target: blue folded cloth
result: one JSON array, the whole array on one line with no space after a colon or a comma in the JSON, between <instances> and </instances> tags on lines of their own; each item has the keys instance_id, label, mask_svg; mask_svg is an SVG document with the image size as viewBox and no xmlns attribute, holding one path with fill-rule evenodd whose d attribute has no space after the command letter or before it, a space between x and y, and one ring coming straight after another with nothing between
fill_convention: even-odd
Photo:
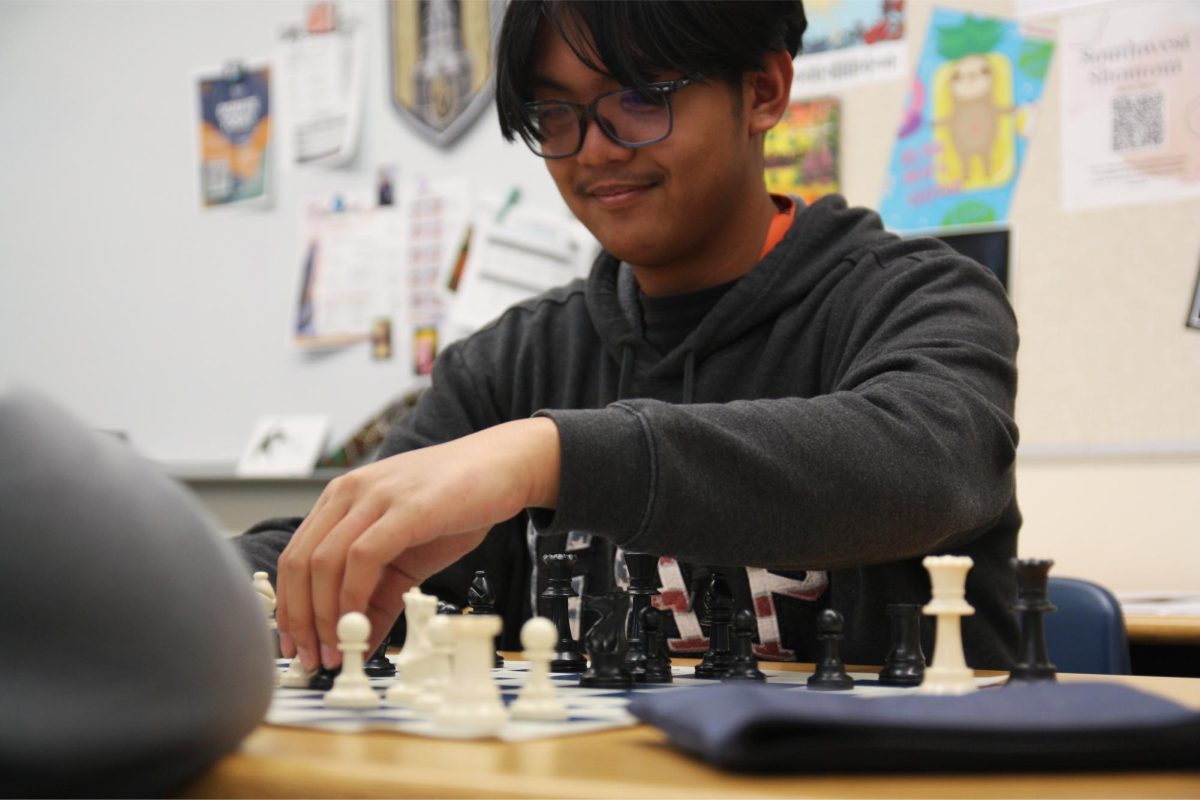
<instances>
[{"instance_id":1,"label":"blue folded cloth","mask_svg":"<svg viewBox=\"0 0 1200 800\"><path fill-rule=\"evenodd\" d=\"M708 688L636 696L628 709L638 718L663 730L674 744L708 762L729 769L778 772L849 771L993 771L1200 767L1200 713L1158 696L1116 683L1067 683L1047 682L996 687L958 696L899 695L870 697L789 690L781 685L725 684Z\"/></svg>"}]
</instances>

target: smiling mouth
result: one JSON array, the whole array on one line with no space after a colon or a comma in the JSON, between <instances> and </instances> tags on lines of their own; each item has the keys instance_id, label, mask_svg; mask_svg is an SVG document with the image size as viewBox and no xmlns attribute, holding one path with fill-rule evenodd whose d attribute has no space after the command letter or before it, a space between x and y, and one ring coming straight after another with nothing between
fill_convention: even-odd
<instances>
[{"instance_id":1,"label":"smiling mouth","mask_svg":"<svg viewBox=\"0 0 1200 800\"><path fill-rule=\"evenodd\" d=\"M658 185L656 181L647 183L603 185L591 188L584 193L594 200L601 206L607 209L614 209L629 205L637 200Z\"/></svg>"}]
</instances>

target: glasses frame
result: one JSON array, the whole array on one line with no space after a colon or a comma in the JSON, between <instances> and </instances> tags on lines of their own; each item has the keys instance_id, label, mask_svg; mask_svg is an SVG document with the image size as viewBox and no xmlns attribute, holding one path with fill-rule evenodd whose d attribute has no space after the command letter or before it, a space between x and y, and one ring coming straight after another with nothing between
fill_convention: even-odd
<instances>
[{"instance_id":1,"label":"glasses frame","mask_svg":"<svg viewBox=\"0 0 1200 800\"><path fill-rule=\"evenodd\" d=\"M572 151L559 155L549 155L539 152L536 148L539 143L535 136L523 137L530 150L536 155L546 160L556 160L573 157L581 151L585 142L589 123L595 121L599 129L609 140L622 147L636 149L660 142L669 137L673 130L673 108L671 100L675 93L686 87L703 81L703 76L685 76L674 80L649 83L645 90L639 90L633 87L622 87L599 95L586 105L564 100L531 101L524 104L531 115L536 113L539 107L554 105L568 107L575 113L579 126L578 142ZM606 98L627 92L647 90L655 92L662 96L667 110L667 129L661 136L645 141L632 143L622 139L609 129L602 117L597 114L598 104Z\"/></svg>"}]
</instances>

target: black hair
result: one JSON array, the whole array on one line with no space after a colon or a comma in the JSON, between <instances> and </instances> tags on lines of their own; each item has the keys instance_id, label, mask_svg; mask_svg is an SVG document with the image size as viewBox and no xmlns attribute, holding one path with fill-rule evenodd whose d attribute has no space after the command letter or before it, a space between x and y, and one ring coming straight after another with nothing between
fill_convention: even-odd
<instances>
[{"instance_id":1,"label":"black hair","mask_svg":"<svg viewBox=\"0 0 1200 800\"><path fill-rule=\"evenodd\" d=\"M802 0L509 0L497 47L496 98L502 135L511 142L518 135L530 142L536 135L525 103L532 99L531 84L537 32L543 21L552 25L586 66L611 76L622 85L642 89L668 71L736 84L744 73L764 68L767 53L786 50L793 57L799 52L806 23Z\"/></svg>"}]
</instances>

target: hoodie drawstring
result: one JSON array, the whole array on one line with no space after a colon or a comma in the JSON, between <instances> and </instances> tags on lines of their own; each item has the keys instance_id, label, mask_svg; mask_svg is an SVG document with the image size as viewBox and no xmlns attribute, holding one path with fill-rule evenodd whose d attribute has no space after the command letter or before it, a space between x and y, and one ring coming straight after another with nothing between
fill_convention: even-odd
<instances>
[{"instance_id":1,"label":"hoodie drawstring","mask_svg":"<svg viewBox=\"0 0 1200 800\"><path fill-rule=\"evenodd\" d=\"M682 395L682 404L688 404L692 403L694 396L694 379L695 351L689 349L684 363Z\"/></svg>"},{"instance_id":2,"label":"hoodie drawstring","mask_svg":"<svg viewBox=\"0 0 1200 800\"><path fill-rule=\"evenodd\" d=\"M633 346L627 343L623 346L618 386L617 400L626 399L630 396L632 378L634 355Z\"/></svg>"}]
</instances>

